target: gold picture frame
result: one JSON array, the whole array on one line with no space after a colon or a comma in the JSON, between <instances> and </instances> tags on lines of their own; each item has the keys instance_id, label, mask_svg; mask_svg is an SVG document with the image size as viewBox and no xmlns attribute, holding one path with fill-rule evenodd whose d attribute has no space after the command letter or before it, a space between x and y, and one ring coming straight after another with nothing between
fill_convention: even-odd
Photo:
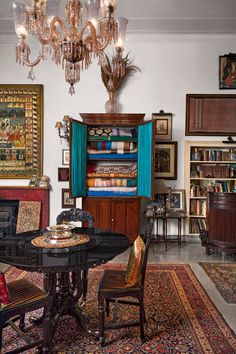
<instances>
[{"instance_id":1,"label":"gold picture frame","mask_svg":"<svg viewBox=\"0 0 236 354\"><path fill-rule=\"evenodd\" d=\"M176 180L177 178L177 142L163 142L159 143L155 143L155 162L154 177L157 179L163 179Z\"/></svg>"},{"instance_id":2,"label":"gold picture frame","mask_svg":"<svg viewBox=\"0 0 236 354\"><path fill-rule=\"evenodd\" d=\"M167 140L165 141L172 140L172 114L170 113L164 113L164 111L162 110L158 113L154 113L152 114L152 118L154 122L155 138L156 141L163 140Z\"/></svg>"},{"instance_id":3,"label":"gold picture frame","mask_svg":"<svg viewBox=\"0 0 236 354\"><path fill-rule=\"evenodd\" d=\"M43 89L42 85L1 84L0 87L0 178L11 178L18 179L22 178L29 179L34 175L41 176L43 163L42 138Z\"/></svg>"}]
</instances>

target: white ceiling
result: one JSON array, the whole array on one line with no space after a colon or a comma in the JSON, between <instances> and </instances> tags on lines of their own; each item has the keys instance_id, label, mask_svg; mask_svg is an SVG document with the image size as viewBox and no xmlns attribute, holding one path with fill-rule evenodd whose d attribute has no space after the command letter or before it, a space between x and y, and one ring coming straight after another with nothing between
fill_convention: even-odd
<instances>
[{"instance_id":1,"label":"white ceiling","mask_svg":"<svg viewBox=\"0 0 236 354\"><path fill-rule=\"evenodd\" d=\"M176 33L236 33L236 0L141 0L117 0L117 16L126 16L129 20L128 30L136 32ZM0 0L0 34L8 34L14 32L12 18L10 8L11 0ZM31 0L17 0L23 3L31 3ZM62 17L64 6L63 5L60 10ZM61 2L65 4L65 0Z\"/></svg>"}]
</instances>

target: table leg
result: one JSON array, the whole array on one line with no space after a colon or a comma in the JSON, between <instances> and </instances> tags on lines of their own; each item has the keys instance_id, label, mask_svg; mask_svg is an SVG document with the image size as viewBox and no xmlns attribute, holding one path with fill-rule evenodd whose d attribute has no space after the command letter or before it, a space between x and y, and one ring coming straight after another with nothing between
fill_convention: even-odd
<instances>
[{"instance_id":1,"label":"table leg","mask_svg":"<svg viewBox=\"0 0 236 354\"><path fill-rule=\"evenodd\" d=\"M181 247L181 243L182 229L182 219L180 218L178 218L178 243L179 247Z\"/></svg>"},{"instance_id":2,"label":"table leg","mask_svg":"<svg viewBox=\"0 0 236 354\"><path fill-rule=\"evenodd\" d=\"M168 242L167 235L167 221L166 219L162 219L163 223L163 236L165 244L165 248L167 252L167 246Z\"/></svg>"}]
</instances>

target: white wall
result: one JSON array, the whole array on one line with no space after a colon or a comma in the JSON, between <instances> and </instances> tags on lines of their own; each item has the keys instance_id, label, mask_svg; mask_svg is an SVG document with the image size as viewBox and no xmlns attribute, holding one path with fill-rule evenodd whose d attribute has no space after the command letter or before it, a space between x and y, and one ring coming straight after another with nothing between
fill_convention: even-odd
<instances>
[{"instance_id":1,"label":"white wall","mask_svg":"<svg viewBox=\"0 0 236 354\"><path fill-rule=\"evenodd\" d=\"M146 113L146 119L150 119L153 112L158 112L162 109L173 114L173 129L172 140L178 141L178 180L166 182L170 186L184 187L184 140L197 139L223 140L223 137L185 137L185 98L187 93L236 93L235 90L218 90L218 64L220 55L235 51L236 45L235 35L180 35L132 34L128 33L127 38L127 48L131 51L130 55L136 65L140 67L141 73L136 73L134 77L130 78L120 97L120 101L123 107L123 112L132 113ZM49 59L39 65L36 71L36 78L34 84L44 84L44 141L43 174L50 176L52 186L50 212L50 222L54 223L56 217L61 210L61 188L68 188L68 183L57 181L58 167L62 166L62 149L67 147L65 142L61 142L54 127L57 120L61 120L65 114L79 120L79 113L105 112L105 106L108 96L102 82L97 62L89 69L81 74L81 81L76 87L76 93L73 97L68 94L68 86L64 80L64 72ZM31 83L27 78L28 69L15 63L15 37L0 37L0 84L24 83ZM0 185L28 185L28 180L0 180ZM81 206L81 201L77 200L77 206Z\"/></svg>"}]
</instances>

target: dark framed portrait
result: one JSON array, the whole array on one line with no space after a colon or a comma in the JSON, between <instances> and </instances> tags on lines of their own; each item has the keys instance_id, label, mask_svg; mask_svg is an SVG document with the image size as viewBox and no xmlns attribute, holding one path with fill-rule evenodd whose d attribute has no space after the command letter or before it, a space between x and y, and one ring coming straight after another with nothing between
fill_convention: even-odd
<instances>
[{"instance_id":1,"label":"dark framed portrait","mask_svg":"<svg viewBox=\"0 0 236 354\"><path fill-rule=\"evenodd\" d=\"M69 189L67 189L63 188L62 191L62 208L75 208L76 206L76 200L75 198L71 198L69 193Z\"/></svg>"},{"instance_id":2,"label":"dark framed portrait","mask_svg":"<svg viewBox=\"0 0 236 354\"><path fill-rule=\"evenodd\" d=\"M152 118L154 122L155 135L155 139L156 141L161 140L171 140L172 138L172 114L170 113L164 113L164 111L160 111L159 113L154 113L152 114Z\"/></svg>"},{"instance_id":3,"label":"dark framed portrait","mask_svg":"<svg viewBox=\"0 0 236 354\"><path fill-rule=\"evenodd\" d=\"M171 179L176 180L177 178L177 142L163 142L161 143L156 143L155 146L155 164L154 177L156 178L167 179Z\"/></svg>"},{"instance_id":4,"label":"dark framed portrait","mask_svg":"<svg viewBox=\"0 0 236 354\"><path fill-rule=\"evenodd\" d=\"M58 170L58 181L69 181L69 168L67 168L59 167Z\"/></svg>"},{"instance_id":5,"label":"dark framed portrait","mask_svg":"<svg viewBox=\"0 0 236 354\"><path fill-rule=\"evenodd\" d=\"M231 53L227 54L226 54L219 57L219 88L222 89L236 89L236 54Z\"/></svg>"},{"instance_id":6,"label":"dark framed portrait","mask_svg":"<svg viewBox=\"0 0 236 354\"><path fill-rule=\"evenodd\" d=\"M168 205L168 209L174 211L185 212L185 191L184 189L174 189L170 191L168 199L169 201Z\"/></svg>"}]
</instances>

